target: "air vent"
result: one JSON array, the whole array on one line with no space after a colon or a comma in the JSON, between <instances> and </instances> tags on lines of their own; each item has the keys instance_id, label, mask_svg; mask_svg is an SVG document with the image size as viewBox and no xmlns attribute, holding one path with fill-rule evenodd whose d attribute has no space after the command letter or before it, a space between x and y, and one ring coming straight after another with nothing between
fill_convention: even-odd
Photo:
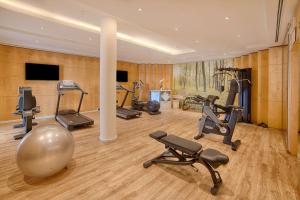
<instances>
[{"instance_id":1,"label":"air vent","mask_svg":"<svg viewBox=\"0 0 300 200\"><path fill-rule=\"evenodd\" d=\"M281 20L283 5L283 1L285 0L279 0L278 3L277 19L276 30L275 42L278 42L279 38L280 28Z\"/></svg>"}]
</instances>

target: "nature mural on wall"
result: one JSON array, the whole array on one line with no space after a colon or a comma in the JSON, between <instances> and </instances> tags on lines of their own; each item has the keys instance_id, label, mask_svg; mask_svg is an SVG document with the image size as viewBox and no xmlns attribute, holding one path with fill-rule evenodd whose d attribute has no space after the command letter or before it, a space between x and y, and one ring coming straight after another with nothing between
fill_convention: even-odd
<instances>
[{"instance_id":1,"label":"nature mural on wall","mask_svg":"<svg viewBox=\"0 0 300 200\"><path fill-rule=\"evenodd\" d=\"M218 103L225 104L228 92L228 80L226 76L224 81L223 79L225 85L225 89L223 93L218 90L219 88L220 79L214 75L218 68L223 68L234 67L234 60L232 58L228 59L213 60L205 61L201 61L185 63L175 64L173 70L173 89L175 94L186 96L189 95L200 95L205 97L209 95L209 94L219 96L221 100L218 100Z\"/></svg>"}]
</instances>

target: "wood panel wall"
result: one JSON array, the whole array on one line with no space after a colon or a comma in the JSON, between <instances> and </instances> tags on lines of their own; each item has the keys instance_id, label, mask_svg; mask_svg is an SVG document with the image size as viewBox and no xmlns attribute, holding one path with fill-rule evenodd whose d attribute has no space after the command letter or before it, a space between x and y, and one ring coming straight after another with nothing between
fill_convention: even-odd
<instances>
[{"instance_id":1,"label":"wood panel wall","mask_svg":"<svg viewBox=\"0 0 300 200\"><path fill-rule=\"evenodd\" d=\"M249 55L244 55L242 56L241 57L241 64L240 68L250 68L249 63Z\"/></svg>"},{"instance_id":2,"label":"wood panel wall","mask_svg":"<svg viewBox=\"0 0 300 200\"><path fill-rule=\"evenodd\" d=\"M297 33L296 37L296 39L297 37L296 42L298 46L300 42L300 36L299 32L300 26L299 28L300 20L300 1L298 1L298 4L294 15L296 19L297 28L296 35ZM298 110L299 117L298 120L298 125L299 123L298 128L299 126L298 130L300 133L300 86L298 86L298 103L299 101L298 106L299 107ZM300 70L298 67L298 77L300 80ZM295 56L300 56L300 52L298 55ZM300 49L297 46L298 50ZM299 188L299 192L300 194L300 190ZM300 147L300 146L298 147L299 149ZM299 186L300 188L300 183Z\"/></svg>"},{"instance_id":3,"label":"wood panel wall","mask_svg":"<svg viewBox=\"0 0 300 200\"><path fill-rule=\"evenodd\" d=\"M251 121L258 124L265 123L270 127L275 128L282 129L287 127L287 121L284 117L288 110L284 108L288 106L285 98L283 98L285 94L287 94L286 90L283 88L287 88L287 79L284 75L287 70L287 65L283 62L285 62L283 57L284 47L280 46L281 47L273 47L265 50L235 58L235 62L238 66L239 60L241 61L240 68L244 68L247 67L252 68L252 76L251 113Z\"/></svg>"},{"instance_id":4,"label":"wood panel wall","mask_svg":"<svg viewBox=\"0 0 300 200\"><path fill-rule=\"evenodd\" d=\"M19 86L29 86L33 88L33 93L36 97L38 103L41 107L41 111L40 116L53 115L55 112L57 96L56 88L57 82L55 81L25 81L25 68L24 66L26 62L52 64L56 64L60 65L60 78L71 79L77 82L89 93L83 101L82 110L93 110L98 108L98 91L98 82L95 81L99 73L99 61L95 58L70 55L29 49L0 45L0 95L0 120L7 120L19 118L11 114L15 109L17 103L18 89ZM61 107L65 108L67 104L72 108L77 107L79 95L73 93L62 100Z\"/></svg>"},{"instance_id":5,"label":"wood panel wall","mask_svg":"<svg viewBox=\"0 0 300 200\"><path fill-rule=\"evenodd\" d=\"M257 123L259 124L263 123L268 125L268 81L269 83L268 78L269 58L269 52L268 50L258 51L258 67L257 74L258 79L257 86L258 90L257 103Z\"/></svg>"},{"instance_id":6,"label":"wood panel wall","mask_svg":"<svg viewBox=\"0 0 300 200\"><path fill-rule=\"evenodd\" d=\"M298 41L293 47L291 57L292 59L291 64L291 68L289 84L288 101L288 126L287 124L288 130L288 149L293 155L297 155L297 149L300 148L298 145L298 135L300 119L299 103L299 99L300 93L299 88L300 80L299 82L300 74L300 68L300 44Z\"/></svg>"},{"instance_id":7,"label":"wood panel wall","mask_svg":"<svg viewBox=\"0 0 300 200\"><path fill-rule=\"evenodd\" d=\"M249 55L249 67L252 68L251 75L251 96L251 122L253 123L257 123L258 107L257 108L258 102L258 53L253 53Z\"/></svg>"},{"instance_id":8,"label":"wood panel wall","mask_svg":"<svg viewBox=\"0 0 300 200\"><path fill-rule=\"evenodd\" d=\"M234 58L234 67L239 68L241 68L241 57L238 57Z\"/></svg>"},{"instance_id":9,"label":"wood panel wall","mask_svg":"<svg viewBox=\"0 0 300 200\"><path fill-rule=\"evenodd\" d=\"M283 50L283 57L282 80L282 108L282 129L285 131L287 131L288 123L288 86L288 46L284 46L282 52Z\"/></svg>"},{"instance_id":10,"label":"wood panel wall","mask_svg":"<svg viewBox=\"0 0 300 200\"><path fill-rule=\"evenodd\" d=\"M268 83L269 83L268 88L268 122L269 127L282 129L283 104L282 89L283 83L282 79L283 71L283 61L282 57L283 53L283 49L284 48L280 47L269 48L269 56Z\"/></svg>"},{"instance_id":11,"label":"wood panel wall","mask_svg":"<svg viewBox=\"0 0 300 200\"><path fill-rule=\"evenodd\" d=\"M158 89L160 88L160 80L164 79L164 89L172 89L173 71L173 65L169 64L140 64L138 68L139 70L139 79L143 81L145 85L144 86L143 93L141 98L144 102L145 101L149 98L149 90Z\"/></svg>"},{"instance_id":12,"label":"wood panel wall","mask_svg":"<svg viewBox=\"0 0 300 200\"><path fill-rule=\"evenodd\" d=\"M122 85L123 86L131 90L133 89L133 81L139 79L138 69L138 65L139 64L120 61L119 60L117 67L118 70L121 70L128 71L128 82L126 83L121 83ZM118 105L121 105L126 93L126 91L122 91L118 90L117 93L117 99ZM125 103L125 106L130 106L131 104L132 93L129 93Z\"/></svg>"},{"instance_id":13,"label":"wood panel wall","mask_svg":"<svg viewBox=\"0 0 300 200\"><path fill-rule=\"evenodd\" d=\"M12 115L15 109L17 103L18 89L19 86L28 86L32 87L33 93L36 96L38 104L41 108L41 113L37 116L47 116L55 114L57 97L57 93L56 89L57 81L25 81L25 68L24 66L26 62L50 64L55 64L60 65L60 79L73 80L81 85L80 86L89 93L84 98L81 111L85 111L96 110L99 106L99 58L73 55L22 48L3 45L0 45L0 121L19 119L19 116ZM133 81L138 79L138 64L118 61L117 69L129 71L129 82L125 84L125 86L131 88ZM79 94L75 92L68 92L69 94L64 96L61 100L61 108L77 108L79 100ZM124 92L119 91L117 95L117 100L122 99ZM129 96L125 105L130 105L130 98Z\"/></svg>"}]
</instances>

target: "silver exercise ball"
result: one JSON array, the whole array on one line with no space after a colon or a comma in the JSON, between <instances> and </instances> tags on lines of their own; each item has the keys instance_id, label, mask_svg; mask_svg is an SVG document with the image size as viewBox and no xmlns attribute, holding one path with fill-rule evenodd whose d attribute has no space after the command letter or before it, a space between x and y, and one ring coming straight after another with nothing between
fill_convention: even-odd
<instances>
[{"instance_id":1,"label":"silver exercise ball","mask_svg":"<svg viewBox=\"0 0 300 200\"><path fill-rule=\"evenodd\" d=\"M26 175L32 177L36 177L40 178L47 177L53 175L61 170L66 167L68 163L71 159L74 151L74 142L72 134L62 127L58 125L42 125L34 129L25 136L20 143L17 148L17 154L16 158L19 169Z\"/></svg>"}]
</instances>

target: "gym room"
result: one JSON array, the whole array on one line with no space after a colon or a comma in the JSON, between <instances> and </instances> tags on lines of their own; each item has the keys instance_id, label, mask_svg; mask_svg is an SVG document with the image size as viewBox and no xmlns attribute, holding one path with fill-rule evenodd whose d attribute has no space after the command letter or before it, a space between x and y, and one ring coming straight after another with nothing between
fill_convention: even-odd
<instances>
[{"instance_id":1,"label":"gym room","mask_svg":"<svg viewBox=\"0 0 300 200\"><path fill-rule=\"evenodd\" d=\"M201 199L300 200L300 30L300 0L162 0L158 1L136 0L0 0L0 200L28 199L33 200L53 199L58 200L81 199L128 199L145 200L160 199L197 200Z\"/></svg>"}]
</instances>

